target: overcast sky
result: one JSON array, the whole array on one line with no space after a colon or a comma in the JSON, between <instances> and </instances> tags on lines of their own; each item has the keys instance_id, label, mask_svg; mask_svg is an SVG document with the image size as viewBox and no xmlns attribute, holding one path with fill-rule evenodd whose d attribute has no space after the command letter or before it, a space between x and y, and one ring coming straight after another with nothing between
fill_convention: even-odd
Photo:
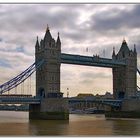
<instances>
[{"instance_id":1,"label":"overcast sky","mask_svg":"<svg viewBox=\"0 0 140 140\"><path fill-rule=\"evenodd\" d=\"M62 43L62 52L65 53L88 55L98 54L102 57L111 58L113 47L115 47L116 52L118 52L124 37L127 42L130 49L133 49L135 43L137 48L138 56L138 66L140 69L140 63L139 59L140 55L140 5L125 4L56 4L8 4L2 5L1 3L0 8L0 74L0 84L4 83L11 78L15 76L24 70L34 62L34 54L35 48L36 36L39 36L39 40L44 37L47 25L48 24L50 28L50 32L55 40L57 37L57 32L61 33L60 34L60 38ZM71 65L67 65L61 64L61 91L66 94L66 89L69 88L70 96L74 96L80 93L84 93L103 94L107 91L112 92L112 69L93 67ZM86 48L88 48L88 52L86 52Z\"/></svg>"}]
</instances>

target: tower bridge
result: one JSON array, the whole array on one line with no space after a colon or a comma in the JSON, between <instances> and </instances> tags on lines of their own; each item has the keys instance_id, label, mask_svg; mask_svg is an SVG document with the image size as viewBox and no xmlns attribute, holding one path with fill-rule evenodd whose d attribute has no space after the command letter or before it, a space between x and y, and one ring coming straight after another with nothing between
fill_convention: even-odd
<instances>
[{"instance_id":1,"label":"tower bridge","mask_svg":"<svg viewBox=\"0 0 140 140\"><path fill-rule=\"evenodd\" d=\"M63 93L60 92L60 70L61 64L70 64L88 66L104 67L108 68L112 68L113 80L113 95L114 99L112 101L106 100L102 101L95 101L104 104L111 106L111 110L115 106L119 106L119 111L140 111L140 107L138 107L135 103L139 104L139 100L135 101L129 100L136 95L137 91L137 77L136 75L137 71L140 73L137 68L137 54L135 44L133 50L130 50L125 40L123 40L121 47L117 54L113 48L112 59L105 58L101 58L98 56L89 56L77 55L61 53L61 43L59 33L56 41L52 36L48 27L47 28L44 38L39 41L38 36L35 46L35 63L28 68L23 72L11 80L1 85L0 86L0 92L1 94L12 89L16 87L27 79L36 71L36 96L24 99L17 98L12 100L10 99L2 99L1 101L8 104L11 100L11 103L17 102L20 103L20 102L29 103L29 115L30 119L69 119L69 102L75 102L67 98L63 98ZM129 105L133 102L133 107Z\"/></svg>"}]
</instances>

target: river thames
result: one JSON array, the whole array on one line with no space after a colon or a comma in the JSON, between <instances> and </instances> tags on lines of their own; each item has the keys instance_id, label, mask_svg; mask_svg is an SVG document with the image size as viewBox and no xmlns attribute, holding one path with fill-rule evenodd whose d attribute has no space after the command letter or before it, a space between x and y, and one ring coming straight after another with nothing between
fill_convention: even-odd
<instances>
[{"instance_id":1,"label":"river thames","mask_svg":"<svg viewBox=\"0 0 140 140\"><path fill-rule=\"evenodd\" d=\"M0 136L81 136L91 136L89 137L97 136L95 137L102 136L140 136L140 119L122 119L124 118L116 119L106 119L104 115L86 114L70 114L70 117L68 121L60 120L36 120L29 121L28 116L28 112L19 112L1 111L0 114Z\"/></svg>"}]
</instances>

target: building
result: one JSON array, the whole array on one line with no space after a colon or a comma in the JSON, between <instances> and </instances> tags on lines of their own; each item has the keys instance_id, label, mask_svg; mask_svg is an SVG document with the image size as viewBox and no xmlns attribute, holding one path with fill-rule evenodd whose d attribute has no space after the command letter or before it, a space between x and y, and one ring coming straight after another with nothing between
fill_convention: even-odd
<instances>
[{"instance_id":1,"label":"building","mask_svg":"<svg viewBox=\"0 0 140 140\"><path fill-rule=\"evenodd\" d=\"M36 62L40 60L44 60L45 62L45 63L40 69L36 71L36 92L38 96L53 97L51 96L58 97L62 97L62 93L60 93L60 68L61 62L60 64L61 47L61 43L59 35L59 32L58 35L56 42L54 38L52 38L50 31L48 26L45 34L44 39L41 39L40 44L37 36L37 39L35 47L35 54Z\"/></svg>"}]
</instances>

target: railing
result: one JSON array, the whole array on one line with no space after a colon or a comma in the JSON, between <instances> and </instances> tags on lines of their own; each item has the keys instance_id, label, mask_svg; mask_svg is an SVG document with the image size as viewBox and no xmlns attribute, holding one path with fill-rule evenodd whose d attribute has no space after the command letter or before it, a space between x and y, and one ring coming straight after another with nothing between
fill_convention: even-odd
<instances>
[{"instance_id":1,"label":"railing","mask_svg":"<svg viewBox=\"0 0 140 140\"><path fill-rule=\"evenodd\" d=\"M40 104L41 100L40 98L34 97L10 97L12 98L8 97L10 98L6 97L1 97L0 100L0 104Z\"/></svg>"},{"instance_id":2,"label":"railing","mask_svg":"<svg viewBox=\"0 0 140 140\"><path fill-rule=\"evenodd\" d=\"M118 100L108 99L69 99L69 103L76 103L85 102L94 103L92 102L106 105L117 107L120 107L122 103L122 100Z\"/></svg>"}]
</instances>

